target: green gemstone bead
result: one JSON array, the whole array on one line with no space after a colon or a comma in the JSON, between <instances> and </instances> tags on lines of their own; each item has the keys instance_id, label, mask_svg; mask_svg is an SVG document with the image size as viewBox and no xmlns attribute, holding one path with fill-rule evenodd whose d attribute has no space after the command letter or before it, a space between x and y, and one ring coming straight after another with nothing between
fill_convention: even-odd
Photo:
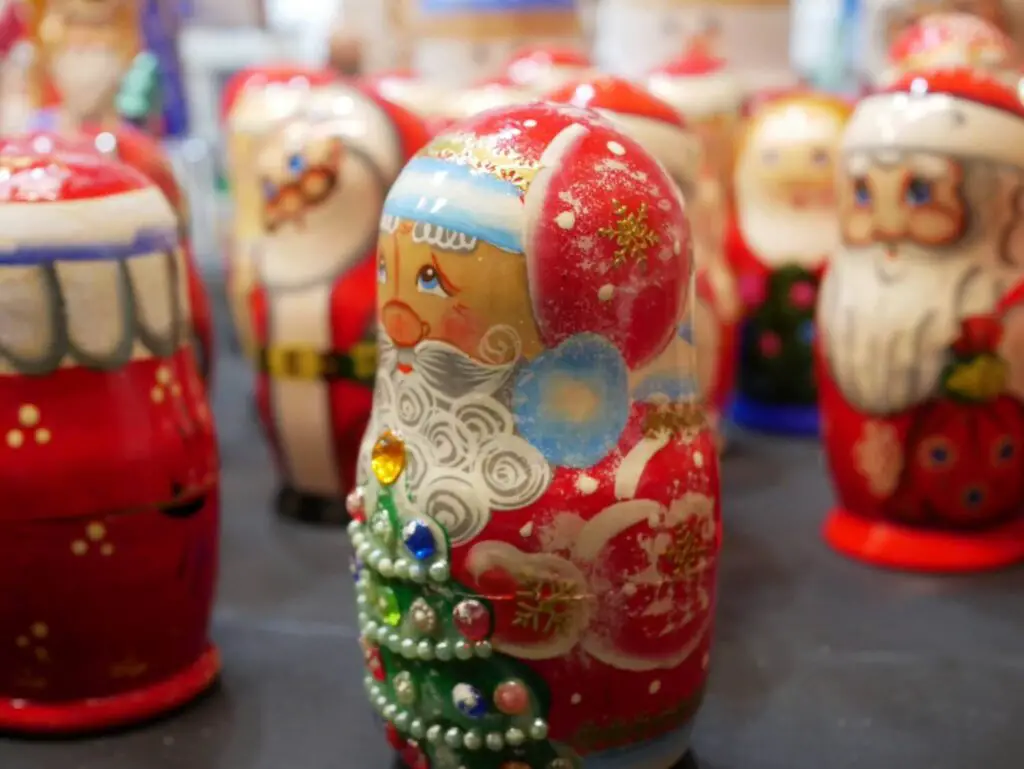
<instances>
[{"instance_id":1,"label":"green gemstone bead","mask_svg":"<svg viewBox=\"0 0 1024 769\"><path fill-rule=\"evenodd\" d=\"M401 620L401 613L399 604L397 598L392 590L386 587L379 588L376 601L378 613L383 622L390 627L394 627L398 626Z\"/></svg>"}]
</instances>

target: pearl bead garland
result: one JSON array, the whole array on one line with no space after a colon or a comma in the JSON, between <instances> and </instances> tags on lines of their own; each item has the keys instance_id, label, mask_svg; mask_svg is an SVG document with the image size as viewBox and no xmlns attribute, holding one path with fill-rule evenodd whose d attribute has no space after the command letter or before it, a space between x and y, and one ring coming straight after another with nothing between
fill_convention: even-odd
<instances>
[{"instance_id":1,"label":"pearl bead garland","mask_svg":"<svg viewBox=\"0 0 1024 769\"><path fill-rule=\"evenodd\" d=\"M381 576L420 583L430 580L440 583L446 583L450 578L450 565L445 557L437 558L426 568L421 564L399 554L392 558L385 549L392 547L393 532L389 523L378 518L370 527L368 532L366 525L355 521L350 523L348 529L349 536L357 556L368 569L378 572ZM383 532L383 526L387 526L387 533Z\"/></svg>"}]
</instances>

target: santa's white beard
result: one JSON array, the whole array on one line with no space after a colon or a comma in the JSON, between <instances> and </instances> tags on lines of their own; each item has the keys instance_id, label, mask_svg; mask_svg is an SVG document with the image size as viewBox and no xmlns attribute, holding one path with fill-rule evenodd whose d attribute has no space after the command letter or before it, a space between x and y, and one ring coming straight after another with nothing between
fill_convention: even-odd
<instances>
[{"instance_id":1,"label":"santa's white beard","mask_svg":"<svg viewBox=\"0 0 1024 769\"><path fill-rule=\"evenodd\" d=\"M120 52L112 47L102 46L90 46L67 49L53 57L50 64L50 74L55 86L59 92L64 109L76 119L95 118L112 103L125 73L125 63Z\"/></svg>"},{"instance_id":2,"label":"santa's white beard","mask_svg":"<svg viewBox=\"0 0 1024 769\"><path fill-rule=\"evenodd\" d=\"M878 416L900 412L935 396L950 344L958 337L960 320L969 316L990 313L1003 292L1004 280L990 268L981 266L968 254L919 255L901 253L890 261L881 248L840 251L833 260L822 285L819 312L819 332L831 375L845 399L860 411Z\"/></svg>"},{"instance_id":3,"label":"santa's white beard","mask_svg":"<svg viewBox=\"0 0 1024 769\"><path fill-rule=\"evenodd\" d=\"M773 202L766 202L758 196L739 194L737 209L740 228L747 245L758 259L769 268L777 268L792 264L814 269L829 259L838 247L839 231L835 210L831 208L816 208L799 209Z\"/></svg>"},{"instance_id":4,"label":"santa's white beard","mask_svg":"<svg viewBox=\"0 0 1024 769\"><path fill-rule=\"evenodd\" d=\"M519 358L503 364L482 364L451 345L435 341L424 341L411 351L398 350L382 332L372 419L362 445L359 473L361 486L366 484L371 447L383 431L390 430L400 436L406 445L407 466L403 475L404 493L395 494L399 505L412 504L407 497L413 498L419 515L425 513L444 526L454 543L470 541L488 522L492 511L517 509L538 500L551 482L551 468L539 451L515 433L508 386ZM395 364L411 365L411 370L404 374Z\"/></svg>"}]
</instances>

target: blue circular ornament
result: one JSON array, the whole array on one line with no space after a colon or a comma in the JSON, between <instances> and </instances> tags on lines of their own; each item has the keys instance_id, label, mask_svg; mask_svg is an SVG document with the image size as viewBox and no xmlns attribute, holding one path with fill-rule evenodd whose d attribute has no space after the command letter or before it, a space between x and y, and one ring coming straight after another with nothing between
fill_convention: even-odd
<instances>
[{"instance_id":1,"label":"blue circular ornament","mask_svg":"<svg viewBox=\"0 0 1024 769\"><path fill-rule=\"evenodd\" d=\"M404 544L411 554L419 561L427 561L437 553L437 544L433 532L429 526L423 522L414 520L406 523L402 530Z\"/></svg>"},{"instance_id":2,"label":"blue circular ornament","mask_svg":"<svg viewBox=\"0 0 1024 769\"><path fill-rule=\"evenodd\" d=\"M452 697L453 703L460 713L470 718L477 719L482 718L487 712L487 703L481 691L470 684L464 683L459 683L452 689Z\"/></svg>"}]
</instances>

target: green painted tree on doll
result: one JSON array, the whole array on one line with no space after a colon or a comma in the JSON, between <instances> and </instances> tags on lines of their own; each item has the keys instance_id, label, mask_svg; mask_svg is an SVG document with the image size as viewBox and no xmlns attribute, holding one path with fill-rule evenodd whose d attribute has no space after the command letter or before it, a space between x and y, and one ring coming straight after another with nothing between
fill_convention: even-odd
<instances>
[{"instance_id":1,"label":"green painted tree on doll","mask_svg":"<svg viewBox=\"0 0 1024 769\"><path fill-rule=\"evenodd\" d=\"M410 769L576 769L580 761L569 751L548 740L549 693L543 679L521 661L495 650L490 641L494 608L490 600L451 578L449 559L451 544L443 525L416 510L415 497L400 482L408 460L400 437L385 431L376 442L371 455L372 478L349 497L348 506L353 518L349 531L356 554L355 571L361 640L368 671L365 683L372 704L387 723L388 739Z\"/></svg>"}]
</instances>

